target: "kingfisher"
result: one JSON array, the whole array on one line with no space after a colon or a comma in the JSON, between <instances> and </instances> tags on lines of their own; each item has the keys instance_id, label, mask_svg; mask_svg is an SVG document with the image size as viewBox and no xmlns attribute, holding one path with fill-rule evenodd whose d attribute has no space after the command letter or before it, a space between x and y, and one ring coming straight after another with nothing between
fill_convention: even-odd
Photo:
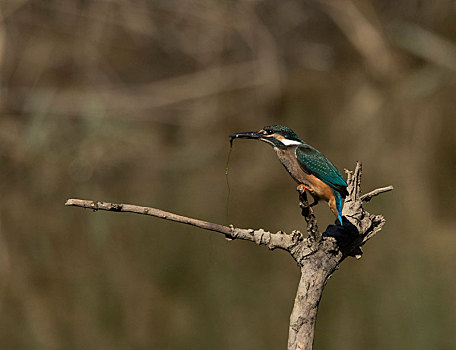
<instances>
[{"instance_id":1,"label":"kingfisher","mask_svg":"<svg viewBox=\"0 0 456 350\"><path fill-rule=\"evenodd\" d=\"M278 125L266 126L258 131L236 133L229 136L232 141L237 138L256 139L270 144L273 148L282 164L294 180L298 183L297 189L301 194L308 190L314 200L310 207L314 206L321 200L328 202L329 207L342 225L342 214L343 200L348 194L346 181L334 165L319 151L299 138L292 130L284 126Z\"/></svg>"}]
</instances>

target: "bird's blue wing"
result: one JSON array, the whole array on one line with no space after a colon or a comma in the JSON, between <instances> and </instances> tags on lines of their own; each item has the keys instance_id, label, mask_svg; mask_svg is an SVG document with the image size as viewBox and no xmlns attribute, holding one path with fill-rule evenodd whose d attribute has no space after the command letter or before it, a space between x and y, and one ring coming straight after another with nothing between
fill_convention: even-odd
<instances>
[{"instance_id":1,"label":"bird's blue wing","mask_svg":"<svg viewBox=\"0 0 456 350\"><path fill-rule=\"evenodd\" d=\"M334 190L340 193L343 198L348 195L347 188L347 183L335 166L321 153L317 150L309 145L299 145L296 149L297 160L302 170L308 174L312 174L330 186Z\"/></svg>"}]
</instances>

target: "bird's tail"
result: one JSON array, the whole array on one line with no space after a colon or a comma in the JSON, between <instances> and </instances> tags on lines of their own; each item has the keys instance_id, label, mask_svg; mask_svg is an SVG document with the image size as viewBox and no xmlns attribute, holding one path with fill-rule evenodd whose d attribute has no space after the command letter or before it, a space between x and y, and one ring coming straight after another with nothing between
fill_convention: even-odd
<instances>
[{"instance_id":1,"label":"bird's tail","mask_svg":"<svg viewBox=\"0 0 456 350\"><path fill-rule=\"evenodd\" d=\"M342 226L342 213L343 203L343 199L341 195L338 191L334 191L335 197L336 207L339 221Z\"/></svg>"}]
</instances>

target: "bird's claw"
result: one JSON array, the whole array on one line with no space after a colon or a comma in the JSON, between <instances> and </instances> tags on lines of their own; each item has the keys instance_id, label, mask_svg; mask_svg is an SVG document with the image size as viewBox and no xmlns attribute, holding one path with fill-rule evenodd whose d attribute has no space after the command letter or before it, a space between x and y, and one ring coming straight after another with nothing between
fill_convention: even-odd
<instances>
[{"instance_id":1,"label":"bird's claw","mask_svg":"<svg viewBox=\"0 0 456 350\"><path fill-rule=\"evenodd\" d=\"M308 187L303 184L301 184L297 186L297 191L303 194L306 190L310 192L313 192L314 190Z\"/></svg>"}]
</instances>

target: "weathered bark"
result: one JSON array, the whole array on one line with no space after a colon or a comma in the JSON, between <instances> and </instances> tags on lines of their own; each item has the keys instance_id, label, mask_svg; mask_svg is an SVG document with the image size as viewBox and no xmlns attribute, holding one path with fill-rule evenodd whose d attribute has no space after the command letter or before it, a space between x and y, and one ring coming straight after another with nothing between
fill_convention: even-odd
<instances>
[{"instance_id":1,"label":"weathered bark","mask_svg":"<svg viewBox=\"0 0 456 350\"><path fill-rule=\"evenodd\" d=\"M303 210L303 215L307 213L306 222L307 220L310 244L308 248L313 252L309 254L299 254L294 256L301 269L301 276L290 321L288 345L288 350L308 350L312 349L316 318L319 304L325 284L330 276L347 256L361 257L362 253L361 247L382 228L386 220L380 215L371 215L362 208L362 201L369 201L375 196L393 189L392 186L377 189L362 196L360 187L362 171L361 163L357 163L354 172L346 171L348 178L348 189L349 194L345 200L343 211L344 221L343 225L330 225L322 236L316 233L314 216L312 211L305 211L307 198L300 194L300 205Z\"/></svg>"},{"instance_id":2,"label":"weathered bark","mask_svg":"<svg viewBox=\"0 0 456 350\"><path fill-rule=\"evenodd\" d=\"M327 280L337 266L337 259L330 259L327 262L328 256L324 253L320 250L314 254L306 257L302 263L301 272L301 276L292 312L290 318L288 345L288 349L312 349L318 306L322 296L323 289Z\"/></svg>"},{"instance_id":3,"label":"weathered bark","mask_svg":"<svg viewBox=\"0 0 456 350\"><path fill-rule=\"evenodd\" d=\"M354 172L346 170L349 194L345 200L343 211L344 220L343 225L330 225L323 234L319 233L317 223L313 211L309 209L306 194L301 192L299 196L302 213L306 220L308 237L304 238L300 231L293 231L290 235L283 232L272 233L263 230L243 229L216 224L175 214L158 209L126 204L118 204L76 199L69 199L64 205L101 210L120 212L129 212L152 216L187 224L224 234L227 239L243 239L267 246L271 250L278 248L289 252L298 264L301 271L301 276L292 312L290 317L288 350L308 350L312 349L318 306L327 280L343 260L350 255L360 259L362 254L361 247L381 229L385 222L384 218L380 215L371 215L362 208L362 201L368 202L375 196L393 189L392 186L380 188L361 196L360 184L362 171L361 164L357 163Z\"/></svg>"}]
</instances>

